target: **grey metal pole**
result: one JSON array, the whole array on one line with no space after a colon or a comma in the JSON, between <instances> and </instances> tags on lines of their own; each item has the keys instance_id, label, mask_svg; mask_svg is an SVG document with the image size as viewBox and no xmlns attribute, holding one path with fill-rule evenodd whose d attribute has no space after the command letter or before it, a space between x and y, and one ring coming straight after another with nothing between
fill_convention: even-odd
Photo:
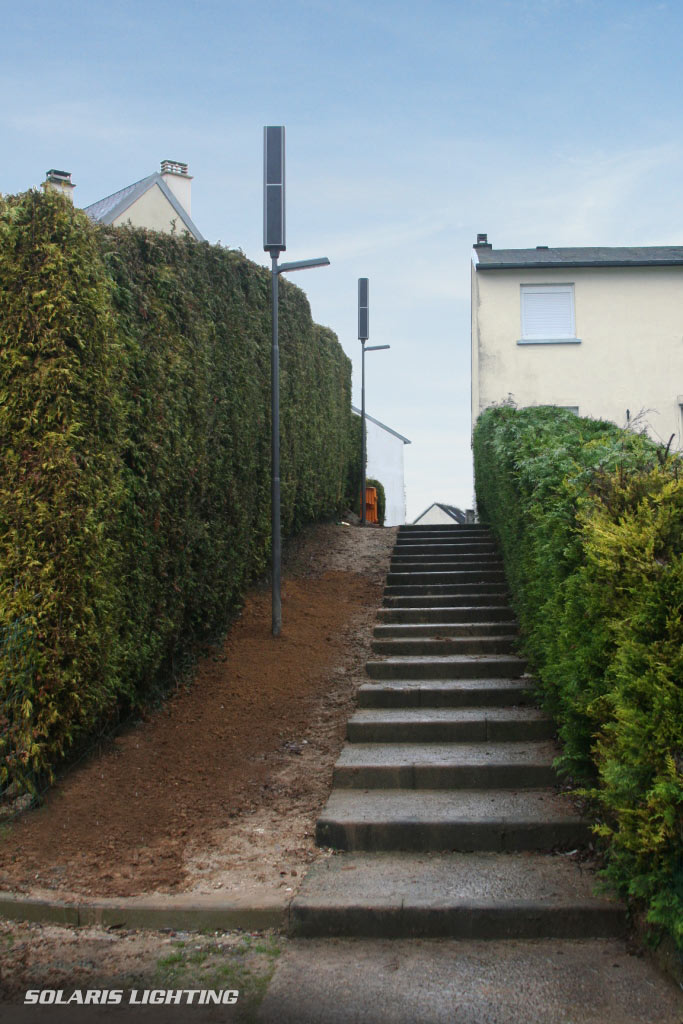
<instances>
[{"instance_id":1,"label":"grey metal pole","mask_svg":"<svg viewBox=\"0 0 683 1024\"><path fill-rule=\"evenodd\" d=\"M271 488L272 558L272 636L280 636L282 626L281 591L281 507L280 484L280 423L279 400L279 348L278 325L278 288L279 282L278 251L274 248L271 252L272 262L272 337L271 360L271 385L272 453Z\"/></svg>"},{"instance_id":2,"label":"grey metal pole","mask_svg":"<svg viewBox=\"0 0 683 1024\"><path fill-rule=\"evenodd\" d=\"M366 526L366 426L365 403L365 342L363 339L362 344L362 380L361 431L362 435L361 442L361 525Z\"/></svg>"}]
</instances>

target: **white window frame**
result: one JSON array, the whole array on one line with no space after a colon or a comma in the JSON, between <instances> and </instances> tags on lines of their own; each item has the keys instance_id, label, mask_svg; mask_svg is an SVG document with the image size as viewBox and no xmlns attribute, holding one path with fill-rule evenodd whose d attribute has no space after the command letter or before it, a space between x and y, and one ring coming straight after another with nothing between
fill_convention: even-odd
<instances>
[{"instance_id":1,"label":"white window frame","mask_svg":"<svg viewBox=\"0 0 683 1024\"><path fill-rule=\"evenodd\" d=\"M522 345L527 344L577 344L581 342L575 335L575 300L573 284L520 284L520 316L521 336L517 343ZM567 327L567 333L555 334L549 331L540 333L532 333L525 317L525 295L534 294L549 294L556 293L569 294L571 299L570 306L570 321Z\"/></svg>"}]
</instances>

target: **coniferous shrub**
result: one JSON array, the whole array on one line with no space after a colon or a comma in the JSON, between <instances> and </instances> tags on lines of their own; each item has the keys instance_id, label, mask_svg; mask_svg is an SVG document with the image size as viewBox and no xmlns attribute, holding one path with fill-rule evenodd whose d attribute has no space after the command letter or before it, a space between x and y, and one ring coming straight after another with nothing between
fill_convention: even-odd
<instances>
[{"instance_id":1,"label":"coniferous shrub","mask_svg":"<svg viewBox=\"0 0 683 1024\"><path fill-rule=\"evenodd\" d=\"M97 730L155 694L198 639L220 633L249 580L266 568L270 547L270 274L237 251L151 231L99 227L58 194L29 193L0 199L0 784L19 792L51 777L55 766ZM305 294L284 279L280 283L282 521L285 536L342 508L350 454L350 364L332 332L313 323Z\"/></svg>"},{"instance_id":2,"label":"coniferous shrub","mask_svg":"<svg viewBox=\"0 0 683 1024\"><path fill-rule=\"evenodd\" d=\"M552 407L523 409L501 407L486 411L478 420L474 436L476 494L480 517L491 525L498 538L524 644L545 705L555 718L563 746L560 767L583 784L583 791L591 797L606 855L606 874L620 891L645 903L651 923L665 929L683 946L683 471L682 460L643 436Z\"/></svg>"}]
</instances>

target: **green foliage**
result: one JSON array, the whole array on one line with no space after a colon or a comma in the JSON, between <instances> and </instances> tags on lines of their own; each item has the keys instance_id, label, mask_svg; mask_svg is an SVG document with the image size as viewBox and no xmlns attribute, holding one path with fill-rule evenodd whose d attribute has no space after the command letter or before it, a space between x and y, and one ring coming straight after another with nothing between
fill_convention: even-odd
<instances>
[{"instance_id":1,"label":"green foliage","mask_svg":"<svg viewBox=\"0 0 683 1024\"><path fill-rule=\"evenodd\" d=\"M384 526L386 511L386 499L384 487L380 481L373 478L371 479L366 479L366 486L375 487L377 491L378 520L379 526Z\"/></svg>"},{"instance_id":2,"label":"green foliage","mask_svg":"<svg viewBox=\"0 0 683 1024\"><path fill-rule=\"evenodd\" d=\"M238 253L192 240L143 230L98 228L60 196L33 192L0 200L0 616L0 784L29 789L94 730L149 698L198 639L220 632L249 580L266 568L270 545L270 275ZM350 454L350 363L331 331L313 324L305 294L288 282L280 281L282 521L285 536L342 508Z\"/></svg>"},{"instance_id":3,"label":"green foliage","mask_svg":"<svg viewBox=\"0 0 683 1024\"><path fill-rule=\"evenodd\" d=\"M680 456L670 456L645 437L550 407L519 410L504 406L484 413L477 423L474 440L476 489L479 512L498 536L526 648L545 703L557 721L564 751L560 766L583 783L598 816L597 832L605 842L608 876L621 891L646 903L652 923L668 930L683 947L683 559L683 478Z\"/></svg>"},{"instance_id":4,"label":"green foliage","mask_svg":"<svg viewBox=\"0 0 683 1024\"><path fill-rule=\"evenodd\" d=\"M360 501L361 483L361 456L362 434L362 420L360 416L352 414L349 426L349 450L350 456L347 469L347 474L345 486L345 502L347 507L358 515L361 515Z\"/></svg>"}]
</instances>

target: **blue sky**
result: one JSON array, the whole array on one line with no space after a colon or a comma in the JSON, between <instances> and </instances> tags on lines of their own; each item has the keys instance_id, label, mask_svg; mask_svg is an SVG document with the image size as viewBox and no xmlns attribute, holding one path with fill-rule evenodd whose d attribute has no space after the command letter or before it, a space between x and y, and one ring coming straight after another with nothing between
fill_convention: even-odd
<instances>
[{"instance_id":1,"label":"blue sky","mask_svg":"<svg viewBox=\"0 0 683 1024\"><path fill-rule=\"evenodd\" d=\"M49 167L72 171L77 206L87 205L158 169L162 158L186 161L194 178L192 216L202 233L267 265L262 246L262 127L282 123L287 129L287 260L327 255L332 266L291 277L307 292L315 320L334 329L354 363L354 399L360 404L360 345L356 338L356 284L358 276L370 277L371 344L391 344L391 351L367 355L367 411L413 441L405 451L409 520L434 501L471 506L469 303L471 245L481 230L495 246L683 244L683 117L681 113L683 3L642 0L427 0L415 1L241 0L58 2L0 0L1 192L17 192L40 183Z\"/></svg>"}]
</instances>

